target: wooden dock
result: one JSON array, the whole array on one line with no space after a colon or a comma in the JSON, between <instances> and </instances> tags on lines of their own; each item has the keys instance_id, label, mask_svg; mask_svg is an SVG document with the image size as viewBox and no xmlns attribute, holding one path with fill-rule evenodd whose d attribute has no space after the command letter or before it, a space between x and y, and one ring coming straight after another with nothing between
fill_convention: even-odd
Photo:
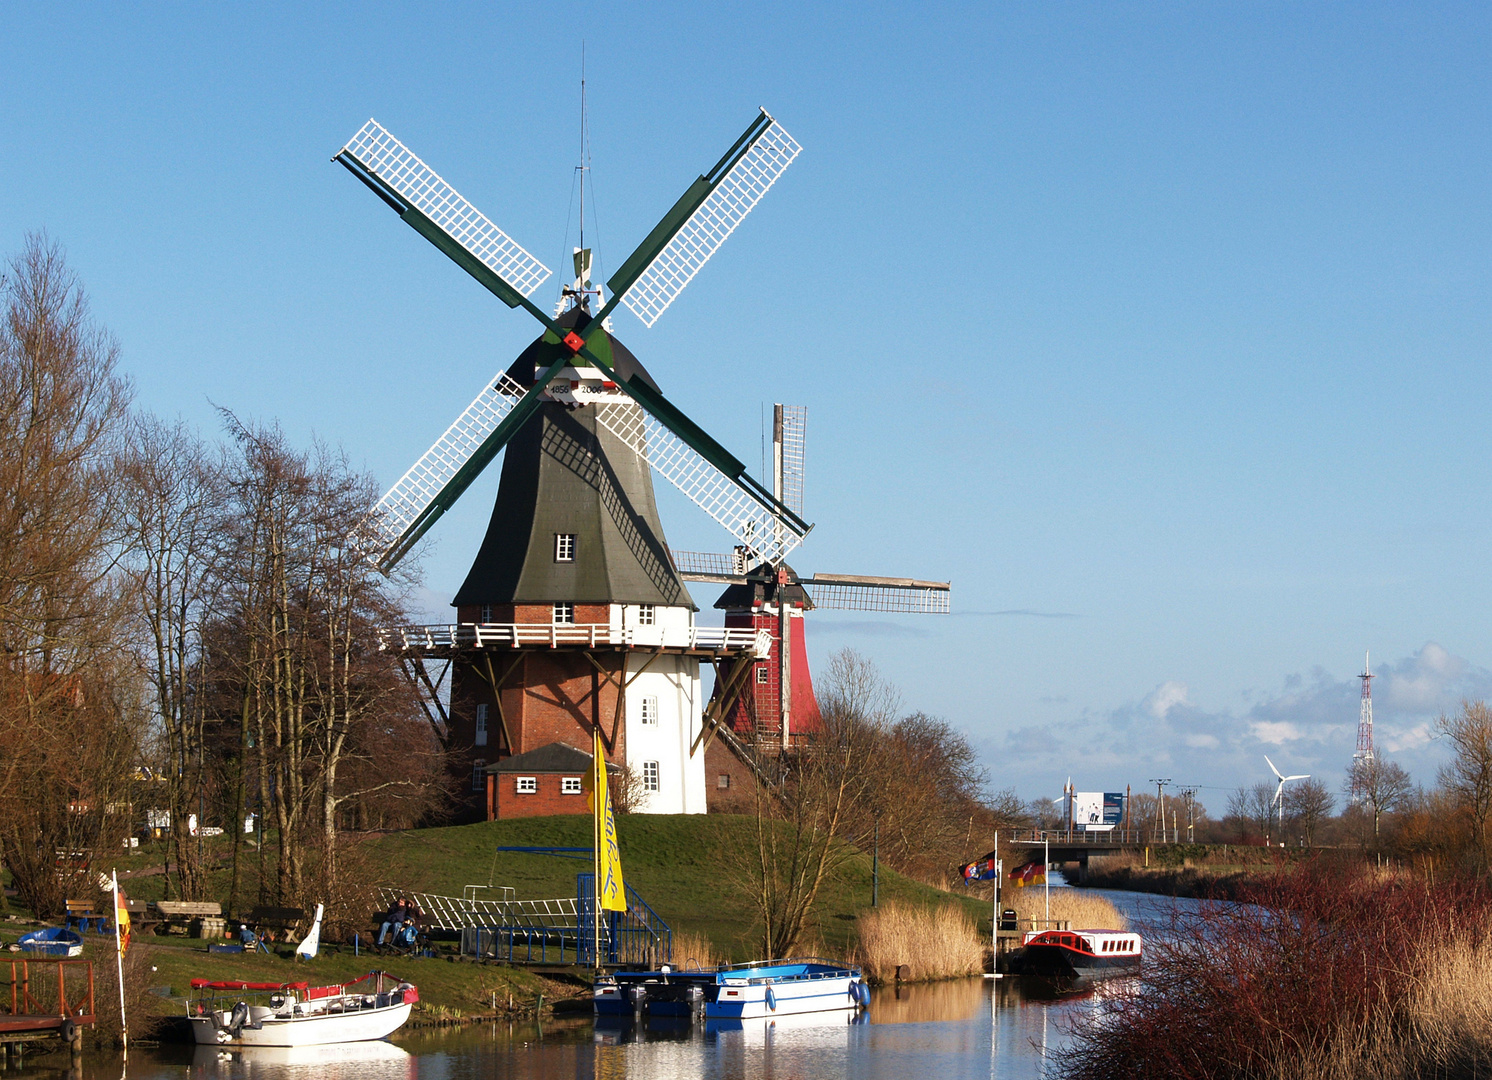
<instances>
[{"instance_id":1,"label":"wooden dock","mask_svg":"<svg viewBox=\"0 0 1492 1080\"><path fill-rule=\"evenodd\" d=\"M92 961L76 959L29 959L0 961L9 965L9 994L5 995L4 982L0 983L0 1060L18 1057L27 1043L56 1040L68 1043L75 1054L82 1051L82 1028L94 1025L97 1020L94 1003L94 977Z\"/></svg>"}]
</instances>

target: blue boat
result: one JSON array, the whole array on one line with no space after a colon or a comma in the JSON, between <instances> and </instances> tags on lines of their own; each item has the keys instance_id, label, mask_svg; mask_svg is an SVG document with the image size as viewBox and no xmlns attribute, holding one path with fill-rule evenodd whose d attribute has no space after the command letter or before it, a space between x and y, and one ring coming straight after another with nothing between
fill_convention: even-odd
<instances>
[{"instance_id":1,"label":"blue boat","mask_svg":"<svg viewBox=\"0 0 1492 1080\"><path fill-rule=\"evenodd\" d=\"M74 931L57 927L49 927L27 933L20 938L18 943L23 950L50 956L65 957L76 957L82 955L83 943L81 936Z\"/></svg>"},{"instance_id":2,"label":"blue boat","mask_svg":"<svg viewBox=\"0 0 1492 1080\"><path fill-rule=\"evenodd\" d=\"M743 1020L810 1013L853 1011L868 1006L870 994L859 969L829 960L808 958L723 966L714 970L675 971L665 966L655 971L619 972L597 981L592 989L596 1015L702 1016L711 1020Z\"/></svg>"}]
</instances>

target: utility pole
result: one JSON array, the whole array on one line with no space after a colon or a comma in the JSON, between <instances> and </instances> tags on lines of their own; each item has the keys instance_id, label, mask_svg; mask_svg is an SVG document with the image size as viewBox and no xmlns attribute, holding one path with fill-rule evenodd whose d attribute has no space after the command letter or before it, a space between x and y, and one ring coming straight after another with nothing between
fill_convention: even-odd
<instances>
[{"instance_id":1,"label":"utility pole","mask_svg":"<svg viewBox=\"0 0 1492 1080\"><path fill-rule=\"evenodd\" d=\"M1197 788L1193 786L1182 789L1180 793L1185 799L1188 815L1188 844L1194 843L1194 811Z\"/></svg>"},{"instance_id":2,"label":"utility pole","mask_svg":"<svg viewBox=\"0 0 1492 1080\"><path fill-rule=\"evenodd\" d=\"M1158 843L1165 843L1165 808L1163 791L1165 786L1172 783L1172 778L1152 778L1148 781L1157 785L1157 827L1154 832L1154 840Z\"/></svg>"}]
</instances>

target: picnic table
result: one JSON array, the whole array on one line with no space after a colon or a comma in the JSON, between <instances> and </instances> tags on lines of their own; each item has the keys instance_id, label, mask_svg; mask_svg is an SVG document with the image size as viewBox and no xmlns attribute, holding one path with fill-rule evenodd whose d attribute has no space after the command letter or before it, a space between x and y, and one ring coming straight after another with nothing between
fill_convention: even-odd
<instances>
[{"instance_id":1,"label":"picnic table","mask_svg":"<svg viewBox=\"0 0 1492 1080\"><path fill-rule=\"evenodd\" d=\"M64 926L70 929L75 923L81 932L87 933L91 927L103 934L109 923L108 916L94 911L94 902L90 900L65 900L66 912Z\"/></svg>"},{"instance_id":2,"label":"picnic table","mask_svg":"<svg viewBox=\"0 0 1492 1080\"><path fill-rule=\"evenodd\" d=\"M180 927L184 933L195 921L201 930L205 920L217 920L221 926L222 914L221 903L200 901L163 901L153 901L152 906L169 932Z\"/></svg>"}]
</instances>

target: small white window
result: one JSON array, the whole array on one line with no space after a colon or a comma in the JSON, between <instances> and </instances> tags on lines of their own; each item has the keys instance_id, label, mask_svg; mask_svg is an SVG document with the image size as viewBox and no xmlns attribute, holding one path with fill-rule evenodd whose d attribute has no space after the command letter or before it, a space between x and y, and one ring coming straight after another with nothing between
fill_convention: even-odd
<instances>
[{"instance_id":1,"label":"small white window","mask_svg":"<svg viewBox=\"0 0 1492 1080\"><path fill-rule=\"evenodd\" d=\"M656 761L643 761L642 766L643 787L646 792L656 792L660 790L660 764Z\"/></svg>"},{"instance_id":2,"label":"small white window","mask_svg":"<svg viewBox=\"0 0 1492 1080\"><path fill-rule=\"evenodd\" d=\"M658 699L652 696L640 698L640 724L656 726L659 718Z\"/></svg>"},{"instance_id":3,"label":"small white window","mask_svg":"<svg viewBox=\"0 0 1492 1080\"><path fill-rule=\"evenodd\" d=\"M553 622L557 625L571 625L575 623L574 603L561 602L553 604Z\"/></svg>"},{"instance_id":4,"label":"small white window","mask_svg":"<svg viewBox=\"0 0 1492 1080\"><path fill-rule=\"evenodd\" d=\"M582 779L579 777L563 777L561 781L561 793L565 795L578 795L582 793Z\"/></svg>"},{"instance_id":5,"label":"small white window","mask_svg":"<svg viewBox=\"0 0 1492 1080\"><path fill-rule=\"evenodd\" d=\"M756 669L756 681L758 685L764 685L768 683L769 679L769 669L767 665L763 663L758 665Z\"/></svg>"},{"instance_id":6,"label":"small white window","mask_svg":"<svg viewBox=\"0 0 1492 1080\"><path fill-rule=\"evenodd\" d=\"M537 793L537 778L533 776L518 776L516 779L516 792L519 794L533 794Z\"/></svg>"},{"instance_id":7,"label":"small white window","mask_svg":"<svg viewBox=\"0 0 1492 1080\"><path fill-rule=\"evenodd\" d=\"M648 626L655 625L656 618L655 605L651 604L643 604L639 606L638 625Z\"/></svg>"},{"instance_id":8,"label":"small white window","mask_svg":"<svg viewBox=\"0 0 1492 1080\"><path fill-rule=\"evenodd\" d=\"M476 706L475 717L475 730L474 745L479 746L486 746L488 741L488 704L482 702Z\"/></svg>"},{"instance_id":9,"label":"small white window","mask_svg":"<svg viewBox=\"0 0 1492 1080\"><path fill-rule=\"evenodd\" d=\"M486 788L486 778L485 761L481 759L476 759L473 764L472 782L471 786L473 792L484 792Z\"/></svg>"},{"instance_id":10,"label":"small white window","mask_svg":"<svg viewBox=\"0 0 1492 1080\"><path fill-rule=\"evenodd\" d=\"M555 534L555 562L573 562L575 557L575 544L576 538L575 534Z\"/></svg>"},{"instance_id":11,"label":"small white window","mask_svg":"<svg viewBox=\"0 0 1492 1080\"><path fill-rule=\"evenodd\" d=\"M485 624L493 621L493 605L482 605L480 609L480 621Z\"/></svg>"},{"instance_id":12,"label":"small white window","mask_svg":"<svg viewBox=\"0 0 1492 1080\"><path fill-rule=\"evenodd\" d=\"M718 774L717 787L722 790L731 788L731 778L729 774Z\"/></svg>"}]
</instances>

